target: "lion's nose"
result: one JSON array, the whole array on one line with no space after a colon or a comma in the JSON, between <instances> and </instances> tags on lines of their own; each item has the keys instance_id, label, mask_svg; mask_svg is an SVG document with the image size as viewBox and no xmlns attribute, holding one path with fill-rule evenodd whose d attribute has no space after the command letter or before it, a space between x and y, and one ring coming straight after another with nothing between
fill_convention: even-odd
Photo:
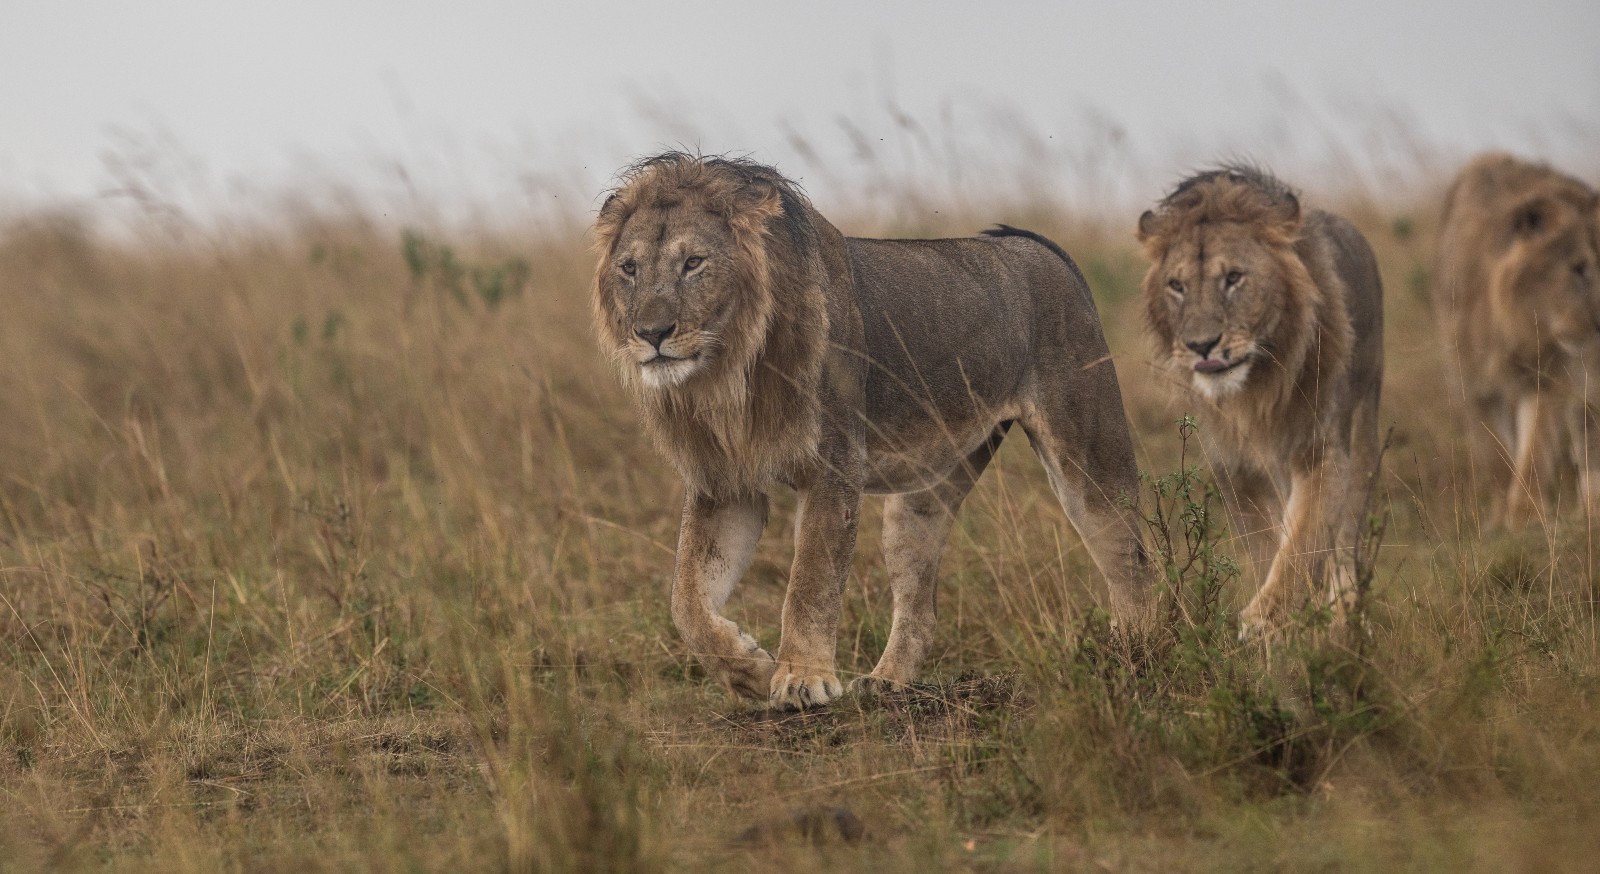
<instances>
[{"instance_id":1,"label":"lion's nose","mask_svg":"<svg viewBox=\"0 0 1600 874\"><path fill-rule=\"evenodd\" d=\"M1210 353L1220 341L1220 335L1202 340L1189 340L1185 341L1185 345L1190 349L1203 358L1208 357Z\"/></svg>"},{"instance_id":2,"label":"lion's nose","mask_svg":"<svg viewBox=\"0 0 1600 874\"><path fill-rule=\"evenodd\" d=\"M654 347L659 349L660 344L674 333L676 326L674 322L663 326L654 326L635 329L636 335Z\"/></svg>"}]
</instances>

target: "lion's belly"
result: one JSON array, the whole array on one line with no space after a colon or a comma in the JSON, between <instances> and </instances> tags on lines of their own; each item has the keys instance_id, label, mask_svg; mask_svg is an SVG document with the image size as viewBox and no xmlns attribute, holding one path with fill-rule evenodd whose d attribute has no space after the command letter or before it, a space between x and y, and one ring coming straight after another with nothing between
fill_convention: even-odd
<instances>
[{"instance_id":1,"label":"lion's belly","mask_svg":"<svg viewBox=\"0 0 1600 874\"><path fill-rule=\"evenodd\" d=\"M864 490L872 494L889 494L919 491L935 486L942 482L993 434L996 425L1013 415L980 420L970 420L921 433L879 432L869 439Z\"/></svg>"}]
</instances>

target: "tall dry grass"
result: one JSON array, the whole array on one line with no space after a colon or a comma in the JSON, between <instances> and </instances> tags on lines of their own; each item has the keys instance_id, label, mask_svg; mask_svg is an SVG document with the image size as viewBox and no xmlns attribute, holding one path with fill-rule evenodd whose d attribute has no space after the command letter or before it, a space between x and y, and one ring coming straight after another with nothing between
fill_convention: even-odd
<instances>
[{"instance_id":1,"label":"tall dry grass","mask_svg":"<svg viewBox=\"0 0 1600 874\"><path fill-rule=\"evenodd\" d=\"M163 227L142 236L107 238L74 213L20 215L0 232L0 737L0 868L162 870L750 870L928 870L1583 869L1600 849L1600 667L1594 537L1581 520L1520 537L1479 535L1483 493L1450 413L1423 294L1433 207L1424 197L1396 205L1365 190L1307 184L1312 200L1342 207L1374 241L1387 280L1388 362L1384 420L1395 427L1382 487L1388 519L1364 636L1347 648L1327 645L1315 614L1270 654L1235 644L1231 617L1245 596L1190 454L1140 333L1137 288L1143 266L1121 216L1078 213L1057 200L1014 197L952 211L884 190L889 206L846 230L961 235L998 220L1054 234L1081 260L1099 299L1150 484L1152 534L1166 533L1176 592L1172 635L1136 644L1109 633L1094 610L1101 587L1024 445L1010 440L965 507L944 563L938 643L924 692L798 716L765 714L710 687L672 632L666 600L681 487L651 451L590 337L586 297L591 261L581 231L549 225L534 233L386 224L356 212L304 213L278 225ZM838 640L844 673L868 670L888 635L889 597L870 501ZM778 495L774 521L730 610L771 646L791 548L792 500Z\"/></svg>"}]
</instances>

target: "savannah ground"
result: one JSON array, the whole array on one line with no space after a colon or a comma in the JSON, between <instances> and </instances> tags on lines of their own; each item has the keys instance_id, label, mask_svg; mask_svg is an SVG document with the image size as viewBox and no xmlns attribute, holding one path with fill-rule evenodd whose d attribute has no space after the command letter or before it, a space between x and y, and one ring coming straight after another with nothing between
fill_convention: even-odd
<instances>
[{"instance_id":1,"label":"savannah ground","mask_svg":"<svg viewBox=\"0 0 1600 874\"><path fill-rule=\"evenodd\" d=\"M998 204L938 213L908 194L894 219L858 220L818 202L847 233L962 235L999 220L1051 234L1083 264L1102 310L1145 471L1152 541L1168 549L1170 634L1131 644L1108 632L1097 611L1104 591L1021 436L1013 435L964 507L943 564L937 644L918 692L799 715L771 713L711 686L675 637L666 602L681 486L647 443L591 336L587 297L593 261L581 222L528 229L404 228L370 214L298 212L268 224L151 223L134 237L98 237L70 214L12 215L0 240L0 870L997 870L1586 870L1600 854L1600 531L1574 513L1523 536L1479 535L1488 479L1471 467L1446 389L1425 297L1434 200L1401 203L1308 185L1307 201L1345 210L1377 248L1387 287L1388 359L1383 425L1394 427L1374 517L1382 531L1363 633L1339 646L1310 612L1271 651L1236 644L1233 615L1249 593L1228 565L1232 544L1180 444L1178 422L1142 336L1132 215L1082 216L1059 204ZM891 618L875 499L868 500L838 639L842 677L871 669ZM729 611L771 649L791 551L793 497L780 492L756 560Z\"/></svg>"}]
</instances>

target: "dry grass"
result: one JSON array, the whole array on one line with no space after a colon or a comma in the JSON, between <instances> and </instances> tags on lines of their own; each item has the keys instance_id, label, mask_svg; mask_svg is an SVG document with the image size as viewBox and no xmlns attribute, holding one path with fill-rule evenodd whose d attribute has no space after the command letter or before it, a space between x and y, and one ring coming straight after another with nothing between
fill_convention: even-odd
<instances>
[{"instance_id":1,"label":"dry grass","mask_svg":"<svg viewBox=\"0 0 1600 874\"><path fill-rule=\"evenodd\" d=\"M591 341L585 297L591 261L580 234L411 234L349 218L113 243L96 239L70 216L24 216L0 233L0 713L0 869L427 870L1059 870L1581 869L1600 848L1600 650L1593 532L1579 521L1520 538L1478 536L1481 495L1452 421L1421 291L1430 209L1402 215L1357 199L1346 206L1378 247L1388 287L1389 364L1384 418L1396 428L1384 483L1392 519L1376 574L1368 637L1351 649L1324 645L1315 624L1268 655L1234 645L1230 615L1245 595L1221 559L1183 575L1189 619L1161 641L1120 641L1095 619L1099 585L1022 441L1012 440L967 504L944 565L938 647L925 690L802 716L767 715L710 687L674 637L665 602L681 487L649 449ZM1039 208L1003 208L975 218L921 215L916 233L964 233L999 219L1056 234L1081 260L1099 297L1147 470L1177 467L1176 417L1146 361L1135 296L1142 265L1126 229ZM839 641L844 672L868 670L888 634L889 600L870 501ZM771 646L790 553L791 500L780 496L768 535L730 609ZM1165 477L1177 513L1204 500L1193 479Z\"/></svg>"}]
</instances>

